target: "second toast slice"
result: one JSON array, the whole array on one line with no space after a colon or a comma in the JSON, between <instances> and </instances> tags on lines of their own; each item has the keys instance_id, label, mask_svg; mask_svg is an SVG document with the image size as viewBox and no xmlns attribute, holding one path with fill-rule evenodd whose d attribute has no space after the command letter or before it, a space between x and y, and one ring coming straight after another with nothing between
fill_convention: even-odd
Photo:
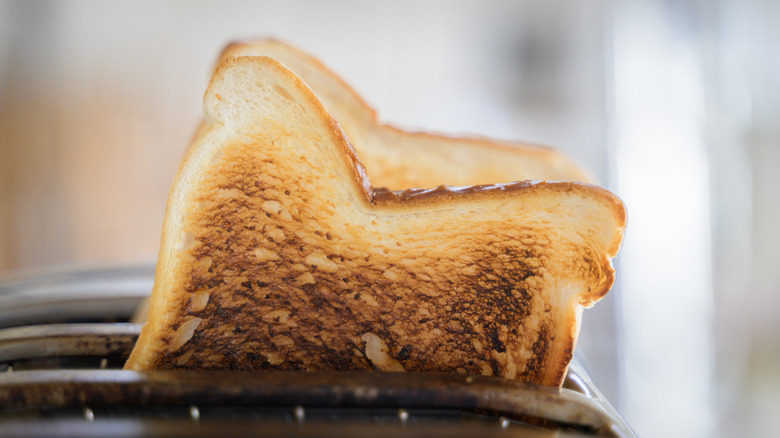
<instances>
[{"instance_id":1,"label":"second toast slice","mask_svg":"<svg viewBox=\"0 0 780 438\"><path fill-rule=\"evenodd\" d=\"M408 132L380 122L375 111L343 80L315 58L288 44L272 39L259 39L231 44L223 52L219 60L240 56L269 56L291 70L309 86L327 110L338 122L366 168L373 185L398 190L414 187L432 188L442 184L465 185L504 183L523 180L570 181L592 182L593 178L587 170L553 148L525 143L494 140L482 137L460 137L420 132Z\"/></svg>"}]
</instances>

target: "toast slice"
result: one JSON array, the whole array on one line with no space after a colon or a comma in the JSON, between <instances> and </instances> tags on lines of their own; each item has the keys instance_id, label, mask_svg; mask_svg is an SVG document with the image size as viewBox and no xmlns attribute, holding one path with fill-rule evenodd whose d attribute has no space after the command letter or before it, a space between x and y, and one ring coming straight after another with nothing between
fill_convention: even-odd
<instances>
[{"instance_id":1,"label":"toast slice","mask_svg":"<svg viewBox=\"0 0 780 438\"><path fill-rule=\"evenodd\" d=\"M163 369L255 369L436 371L491 375L554 386L561 384L576 343L581 311L605 295L615 280L611 259L618 253L626 220L622 201L605 189L581 183L521 182L489 186L447 187L399 192L372 189L362 166L338 125L308 87L294 73L267 56L227 58L216 70L204 98L206 122L184 159L170 193L148 319L125 368L136 370Z\"/></svg>"},{"instance_id":2,"label":"toast slice","mask_svg":"<svg viewBox=\"0 0 780 438\"><path fill-rule=\"evenodd\" d=\"M425 133L412 133L379 123L376 113L347 83L316 59L289 45L273 39L261 39L234 43L227 46L220 57L220 62L227 58L239 56L267 56L275 59L297 74L314 92L328 111L338 122L366 168L373 185L398 190L414 187L435 187L442 184L459 185L492 184L526 180L571 181L593 182L593 178L588 171L553 148L516 142L499 141L475 137L456 137Z\"/></svg>"}]
</instances>

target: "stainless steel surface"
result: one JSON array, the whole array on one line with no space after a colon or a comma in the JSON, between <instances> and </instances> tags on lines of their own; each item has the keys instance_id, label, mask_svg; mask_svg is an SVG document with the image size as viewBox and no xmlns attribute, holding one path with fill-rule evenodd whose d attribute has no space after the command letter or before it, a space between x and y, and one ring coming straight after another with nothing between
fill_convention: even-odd
<instances>
[{"instance_id":1,"label":"stainless steel surface","mask_svg":"<svg viewBox=\"0 0 780 438\"><path fill-rule=\"evenodd\" d=\"M23 307L26 320L49 323L0 328L0 436L206 436L220 430L229 436L256 433L273 436L355 436L379 429L386 436L437 436L447 431L462 436L488 436L501 432L514 436L634 436L593 383L578 358L574 359L562 389L538 387L496 378L442 374L351 372L229 371L187 371L133 372L120 369L139 335L141 325L126 322L140 300L150 292L152 269L97 270L33 276L0 283L0 321L15 321L13 313ZM79 323L79 308L86 309L86 320L94 320L103 304L108 310L108 322ZM38 291L27 297L23 305L4 305L27 290ZM64 312L56 311L58 304L66 303Z\"/></svg>"},{"instance_id":2,"label":"stainless steel surface","mask_svg":"<svg viewBox=\"0 0 780 438\"><path fill-rule=\"evenodd\" d=\"M10 328L0 330L0 362L11 362L16 360L63 356L126 356L130 353L139 333L141 328L141 324L120 323L108 323L100 324L75 324L41 325Z\"/></svg>"},{"instance_id":3,"label":"stainless steel surface","mask_svg":"<svg viewBox=\"0 0 780 438\"><path fill-rule=\"evenodd\" d=\"M139 300L149 295L153 284L154 272L154 265L140 265L106 269L102 268L84 269L63 269L54 271L32 272L10 276L0 277L0 328L34 324L57 322L75 322L118 320L127 319L138 304Z\"/></svg>"}]
</instances>

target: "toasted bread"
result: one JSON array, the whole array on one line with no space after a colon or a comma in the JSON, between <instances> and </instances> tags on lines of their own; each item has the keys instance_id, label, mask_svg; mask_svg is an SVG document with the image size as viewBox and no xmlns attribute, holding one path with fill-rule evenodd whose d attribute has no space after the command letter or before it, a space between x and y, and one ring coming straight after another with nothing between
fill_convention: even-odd
<instances>
[{"instance_id":1,"label":"toasted bread","mask_svg":"<svg viewBox=\"0 0 780 438\"><path fill-rule=\"evenodd\" d=\"M575 347L581 310L601 299L614 282L612 260L621 244L625 220L623 203L603 188L581 183L521 182L488 186L454 187L398 192L372 189L361 164L338 125L308 87L296 75L276 61L266 57L237 57L222 61L209 85L204 101L207 122L184 159L169 198L149 317L126 365L127 369L256 369L434 371L494 375L546 385L560 385Z\"/></svg>"},{"instance_id":2,"label":"toasted bread","mask_svg":"<svg viewBox=\"0 0 780 438\"><path fill-rule=\"evenodd\" d=\"M568 181L593 182L593 177L586 169L553 148L525 143L493 140L479 137L455 137L421 132L411 133L379 122L376 112L343 80L316 59L289 45L273 39L260 39L227 45L219 60L239 56L267 56L275 59L297 74L312 90L328 111L338 122L366 168L373 186L398 190L414 187L432 188L442 184L459 185L491 184L527 180Z\"/></svg>"}]
</instances>

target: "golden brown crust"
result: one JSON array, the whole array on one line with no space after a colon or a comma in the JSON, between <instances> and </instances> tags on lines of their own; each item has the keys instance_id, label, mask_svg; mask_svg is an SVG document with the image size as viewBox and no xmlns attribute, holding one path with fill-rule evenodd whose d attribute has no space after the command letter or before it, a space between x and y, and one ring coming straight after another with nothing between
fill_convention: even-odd
<instances>
[{"instance_id":1,"label":"golden brown crust","mask_svg":"<svg viewBox=\"0 0 780 438\"><path fill-rule=\"evenodd\" d=\"M202 129L178 174L171 193L149 319L126 367L133 369L212 368L229 369L374 369L390 371L443 371L495 375L553 386L561 383L575 344L578 307L590 304L608 291L615 276L610 262L620 243L625 216L619 199L601 188L575 183L525 183L466 188L446 188L391 197L371 195L354 152L316 97L294 74L269 58L244 57L227 60L218 68L205 97L208 125Z\"/></svg>"},{"instance_id":2,"label":"golden brown crust","mask_svg":"<svg viewBox=\"0 0 780 438\"><path fill-rule=\"evenodd\" d=\"M345 93L348 98L359 103L362 112L364 116L376 122L378 118L376 111L345 81L339 76L332 71L323 63L318 59L308 55L288 44L278 39L272 38L263 38L265 39L243 40L237 40L230 43L225 47L218 58L217 65L219 65L225 60L229 58L243 56L268 56L273 58L272 54L263 53L263 51L272 49L276 53L284 52L305 62L312 65L314 69L327 76L331 80L338 84L338 93ZM277 59L280 63L285 64L282 60Z\"/></svg>"},{"instance_id":3,"label":"golden brown crust","mask_svg":"<svg viewBox=\"0 0 780 438\"><path fill-rule=\"evenodd\" d=\"M319 60L289 45L274 39L259 39L232 43L223 50L219 61L238 56L268 56L274 58L301 77L323 103L326 108L339 122L361 158L366 163L371 181L376 185L399 189L411 187L435 187L442 184L469 185L536 179L590 182L594 180L590 172L552 148L543 145L497 140L474 136L454 136L422 132L410 132L381 122L375 110L348 84Z\"/></svg>"}]
</instances>

